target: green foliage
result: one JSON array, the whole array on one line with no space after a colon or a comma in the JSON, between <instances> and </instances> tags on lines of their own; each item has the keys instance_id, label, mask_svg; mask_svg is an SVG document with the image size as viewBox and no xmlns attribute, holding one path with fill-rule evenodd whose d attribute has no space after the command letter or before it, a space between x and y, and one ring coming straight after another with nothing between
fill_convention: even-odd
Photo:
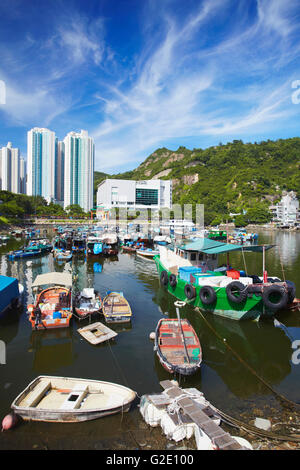
<instances>
[{"instance_id":1,"label":"green foliage","mask_svg":"<svg viewBox=\"0 0 300 470\"><path fill-rule=\"evenodd\" d=\"M82 218L89 217L90 215L84 212L84 210L77 204L72 204L74 205L67 206L65 210L69 217L76 218Z\"/></svg>"},{"instance_id":2,"label":"green foliage","mask_svg":"<svg viewBox=\"0 0 300 470\"><path fill-rule=\"evenodd\" d=\"M281 198L282 190L294 190L300 199L300 138L296 138L263 141L259 143L243 143L242 139L205 149L197 149L189 150L184 147L180 147L175 151L162 148L155 151L135 170L109 177L124 179L150 179L164 170L171 170L161 179L173 179L173 204L204 204L205 210L205 224L213 224L230 222L234 217L230 218L230 213L246 213L245 216L237 216L238 224L257 223L266 223L272 219L267 206L277 202ZM195 184L188 184L192 175L197 175Z\"/></svg>"}]
</instances>

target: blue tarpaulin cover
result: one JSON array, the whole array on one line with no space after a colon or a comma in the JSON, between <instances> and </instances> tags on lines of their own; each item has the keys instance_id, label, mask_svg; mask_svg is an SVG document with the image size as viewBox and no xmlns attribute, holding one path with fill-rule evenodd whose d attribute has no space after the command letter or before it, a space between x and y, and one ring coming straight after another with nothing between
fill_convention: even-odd
<instances>
[{"instance_id":1,"label":"blue tarpaulin cover","mask_svg":"<svg viewBox=\"0 0 300 470\"><path fill-rule=\"evenodd\" d=\"M10 304L12 300L18 297L19 297L19 291L18 280L14 278L5 276L0 276L0 313Z\"/></svg>"}]
</instances>

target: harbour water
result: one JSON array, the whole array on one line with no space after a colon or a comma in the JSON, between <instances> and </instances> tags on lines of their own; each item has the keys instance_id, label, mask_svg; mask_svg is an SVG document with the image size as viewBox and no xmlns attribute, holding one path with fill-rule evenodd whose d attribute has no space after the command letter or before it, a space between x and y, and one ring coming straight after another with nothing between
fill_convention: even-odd
<instances>
[{"instance_id":1,"label":"harbour water","mask_svg":"<svg viewBox=\"0 0 300 470\"><path fill-rule=\"evenodd\" d=\"M13 240L0 247L0 274L18 278L25 289L25 306L0 318L0 339L6 343L6 364L0 366L0 416L4 417L9 411L13 400L37 375L52 375L95 379L113 382L128 386L137 392L138 396L148 393L161 392L159 381L172 378L161 366L153 350L153 342L148 338L162 316L176 317L174 299L160 285L154 262L121 251L117 257L91 259L86 262L83 256L74 257L71 262L59 264L54 261L52 254L33 259L9 261L5 253L22 245L22 241ZM93 347L77 333L77 329L89 322L72 319L70 328L44 331L32 331L26 313L26 305L32 302L32 283L37 275L48 271L73 272L75 289L81 290L85 287L94 287L102 296L109 290L123 291L132 308L133 316L130 326L113 326L118 335L114 341ZM270 391L229 351L224 342L219 340L197 312L187 305L181 311L181 315L189 320L199 336L203 352L203 361L200 371L190 378L176 377L182 387L196 387L204 393L207 399L224 412L248 422L258 416L270 419L280 412L281 406ZM147 428L139 412L137 399L129 413L117 415L79 424L23 423L11 431L0 434L0 449L131 449L142 448L165 449L169 442L161 435L161 430ZM300 339L300 312L279 312L275 317L279 322L276 327L273 320L257 322L238 322L206 314L206 318L218 334L267 382L278 392L293 401L300 402L299 390L300 364L292 362L293 342ZM300 297L300 232L259 232L259 243L277 245L266 253L266 265L268 274L293 281L296 285L297 296ZM262 255L257 253L246 253L244 258L240 252L229 255L232 266L247 270L251 274L262 274ZM103 321L102 317L96 316L96 321ZM53 232L49 231L48 236L53 236Z\"/></svg>"}]
</instances>

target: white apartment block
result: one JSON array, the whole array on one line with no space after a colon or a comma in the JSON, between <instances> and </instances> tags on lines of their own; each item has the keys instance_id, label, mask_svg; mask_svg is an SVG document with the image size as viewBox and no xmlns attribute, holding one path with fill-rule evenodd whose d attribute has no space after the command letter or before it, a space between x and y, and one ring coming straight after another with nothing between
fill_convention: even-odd
<instances>
[{"instance_id":1,"label":"white apartment block","mask_svg":"<svg viewBox=\"0 0 300 470\"><path fill-rule=\"evenodd\" d=\"M300 221L299 202L296 196L295 192L291 191L292 192L284 192L281 201L276 205L270 206L269 209L273 214L273 221L285 225L294 225Z\"/></svg>"},{"instance_id":2,"label":"white apartment block","mask_svg":"<svg viewBox=\"0 0 300 470\"><path fill-rule=\"evenodd\" d=\"M0 149L0 189L10 191L14 193L20 193L20 150L17 148L13 148L11 142L8 142L7 146Z\"/></svg>"}]
</instances>

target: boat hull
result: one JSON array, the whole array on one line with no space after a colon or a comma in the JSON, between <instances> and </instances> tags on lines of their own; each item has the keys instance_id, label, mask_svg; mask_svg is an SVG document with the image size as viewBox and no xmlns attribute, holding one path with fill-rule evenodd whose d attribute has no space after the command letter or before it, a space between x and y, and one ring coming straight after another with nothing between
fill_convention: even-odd
<instances>
[{"instance_id":1,"label":"boat hull","mask_svg":"<svg viewBox=\"0 0 300 470\"><path fill-rule=\"evenodd\" d=\"M172 287L169 282L166 287L169 293L178 299L186 302L193 307L197 307L203 311L208 312L227 318L238 320L244 320L249 319L257 321L262 317L270 317L274 316L274 310L270 310L266 308L262 300L262 298L253 294L252 297L247 297L244 302L237 304L229 301L227 296L225 287L220 287L215 289L217 296L216 302L211 305L204 305L199 296L199 292L202 286L195 286L196 292L196 296L191 300L187 300L184 290L185 287L188 283L178 277L176 286ZM163 271L167 271L168 279L171 273L161 263L159 255L154 258L159 276L160 276Z\"/></svg>"},{"instance_id":2,"label":"boat hull","mask_svg":"<svg viewBox=\"0 0 300 470\"><path fill-rule=\"evenodd\" d=\"M106 382L94 380L75 379L69 378L40 376L30 383L23 392L21 392L11 405L11 409L19 416L28 421L40 421L66 423L71 423L88 421L97 419L109 415L129 411L132 401L136 398L136 393L127 387ZM38 409L35 404L24 405L24 401L39 385L43 381L52 383L48 391L53 392L52 384L61 383L63 388L75 383L79 385L83 384L89 387L102 387L105 392L97 391L97 394L108 393L106 390L112 388L113 393L119 393L124 395L123 403L118 397L118 402L114 406L110 405L103 407L83 409L77 408L70 409L48 408L45 404ZM71 391L73 390L66 390L67 395ZM61 393L66 393L62 389ZM43 399L43 396L37 399ZM43 390L47 393L47 389Z\"/></svg>"},{"instance_id":3,"label":"boat hull","mask_svg":"<svg viewBox=\"0 0 300 470\"><path fill-rule=\"evenodd\" d=\"M128 323L131 321L132 313L130 306L127 300L119 293L112 292L106 296L103 300L102 309L103 313L106 323Z\"/></svg>"},{"instance_id":4,"label":"boat hull","mask_svg":"<svg viewBox=\"0 0 300 470\"><path fill-rule=\"evenodd\" d=\"M177 373L181 375L188 376L195 374L199 369L202 359L202 353L199 340L194 330L187 320L182 320L183 330L187 335L187 331L193 339L192 346L187 346L188 355L190 359L194 361L193 365L190 363L174 364L167 357L168 354L180 354L184 351L183 344L184 343L178 342L177 345L164 346L160 344L164 341L164 334L168 336L174 331L172 325L176 325L175 330L179 329L178 320L168 319L163 319L158 322L155 334L155 343L154 350L156 351L159 361L166 371L170 373ZM196 351L197 355L194 360L193 355L193 351ZM162 331L165 327L165 333ZM171 329L167 326L171 325ZM186 340L189 339L185 336Z\"/></svg>"}]
</instances>

